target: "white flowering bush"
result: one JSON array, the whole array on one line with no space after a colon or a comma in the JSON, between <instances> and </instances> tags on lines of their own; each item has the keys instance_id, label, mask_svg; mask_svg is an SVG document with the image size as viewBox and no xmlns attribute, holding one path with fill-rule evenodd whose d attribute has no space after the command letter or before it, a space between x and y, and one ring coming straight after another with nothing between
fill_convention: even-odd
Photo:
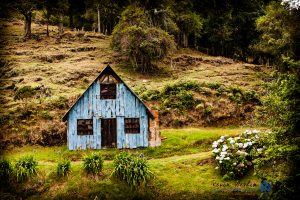
<instances>
[{"instance_id":1,"label":"white flowering bush","mask_svg":"<svg viewBox=\"0 0 300 200\"><path fill-rule=\"evenodd\" d=\"M260 136L259 135L260 131L256 130L246 130L245 132L236 137L221 136L219 140L213 142L212 146L213 148L212 153L217 165L216 169L220 170L221 174L223 175L223 179L237 179L243 177L253 166L252 160L256 157L263 153L264 148L260 140Z\"/></svg>"}]
</instances>

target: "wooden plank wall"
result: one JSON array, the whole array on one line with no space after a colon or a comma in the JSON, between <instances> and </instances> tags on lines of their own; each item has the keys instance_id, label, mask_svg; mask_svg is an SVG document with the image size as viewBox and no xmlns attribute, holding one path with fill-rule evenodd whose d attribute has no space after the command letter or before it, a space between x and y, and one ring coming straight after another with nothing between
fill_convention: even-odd
<instances>
[{"instance_id":1,"label":"wooden plank wall","mask_svg":"<svg viewBox=\"0 0 300 200\"><path fill-rule=\"evenodd\" d=\"M98 81L95 81L91 86L76 103L72 110L69 112L68 119L68 146L70 150L83 149L101 149L101 118L117 118L117 148L127 148L148 147L148 117L145 106L143 105L123 83L117 84L117 99L102 100L99 98L100 92L100 85ZM83 136L77 135L77 119L93 119L93 135L87 135ZM125 134L124 129L124 118L140 118L140 134Z\"/></svg>"}]
</instances>

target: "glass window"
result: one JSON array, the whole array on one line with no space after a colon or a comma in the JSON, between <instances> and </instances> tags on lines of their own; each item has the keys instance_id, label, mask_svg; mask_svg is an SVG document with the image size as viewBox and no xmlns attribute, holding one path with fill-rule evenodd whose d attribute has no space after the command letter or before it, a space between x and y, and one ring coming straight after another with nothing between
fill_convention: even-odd
<instances>
[{"instance_id":1,"label":"glass window","mask_svg":"<svg viewBox=\"0 0 300 200\"><path fill-rule=\"evenodd\" d=\"M100 99L116 99L116 84L100 84Z\"/></svg>"},{"instance_id":2,"label":"glass window","mask_svg":"<svg viewBox=\"0 0 300 200\"><path fill-rule=\"evenodd\" d=\"M140 122L139 118L125 118L125 133L140 133Z\"/></svg>"},{"instance_id":3,"label":"glass window","mask_svg":"<svg viewBox=\"0 0 300 200\"><path fill-rule=\"evenodd\" d=\"M91 119L78 119L77 122L77 135L93 135L93 120Z\"/></svg>"}]
</instances>

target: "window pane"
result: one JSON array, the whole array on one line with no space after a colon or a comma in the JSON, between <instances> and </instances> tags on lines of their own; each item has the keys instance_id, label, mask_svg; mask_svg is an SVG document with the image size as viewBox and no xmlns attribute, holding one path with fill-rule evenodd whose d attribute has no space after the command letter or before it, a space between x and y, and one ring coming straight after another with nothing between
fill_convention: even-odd
<instances>
[{"instance_id":1,"label":"window pane","mask_svg":"<svg viewBox=\"0 0 300 200\"><path fill-rule=\"evenodd\" d=\"M125 118L125 124L124 129L125 127L125 133L140 133L140 125L139 118Z\"/></svg>"},{"instance_id":2,"label":"window pane","mask_svg":"<svg viewBox=\"0 0 300 200\"><path fill-rule=\"evenodd\" d=\"M115 99L116 97L116 84L100 84L100 99Z\"/></svg>"},{"instance_id":3,"label":"window pane","mask_svg":"<svg viewBox=\"0 0 300 200\"><path fill-rule=\"evenodd\" d=\"M91 119L78 119L77 122L77 135L93 135L93 120Z\"/></svg>"}]
</instances>

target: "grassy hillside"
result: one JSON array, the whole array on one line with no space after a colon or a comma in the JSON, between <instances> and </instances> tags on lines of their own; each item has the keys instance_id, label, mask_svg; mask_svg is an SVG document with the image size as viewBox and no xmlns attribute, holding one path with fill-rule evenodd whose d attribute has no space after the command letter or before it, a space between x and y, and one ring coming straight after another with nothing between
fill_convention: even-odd
<instances>
[{"instance_id":1,"label":"grassy hillside","mask_svg":"<svg viewBox=\"0 0 300 200\"><path fill-rule=\"evenodd\" d=\"M254 123L253 118L255 113L255 109L260 103L259 99L262 92L260 88L268 74L268 70L261 67L220 57L214 57L189 49L180 49L171 56L157 64L157 70L149 74L142 74L135 71L128 66L123 58L109 47L110 39L109 37L90 32L75 32L67 30L62 39L58 39L56 27L50 27L50 38L45 37L46 27L39 24L33 24L33 38L25 41L22 39L23 25L21 21L1 21L1 53L0 122L2 129L1 135L2 147L6 147L11 143L18 145L27 143L45 145L57 144L64 140L65 134L65 124L61 122L61 118L65 112L98 74L107 64L111 65L123 79L152 108L160 110L160 122L162 127L200 126L231 125L250 125Z\"/></svg>"}]
</instances>

